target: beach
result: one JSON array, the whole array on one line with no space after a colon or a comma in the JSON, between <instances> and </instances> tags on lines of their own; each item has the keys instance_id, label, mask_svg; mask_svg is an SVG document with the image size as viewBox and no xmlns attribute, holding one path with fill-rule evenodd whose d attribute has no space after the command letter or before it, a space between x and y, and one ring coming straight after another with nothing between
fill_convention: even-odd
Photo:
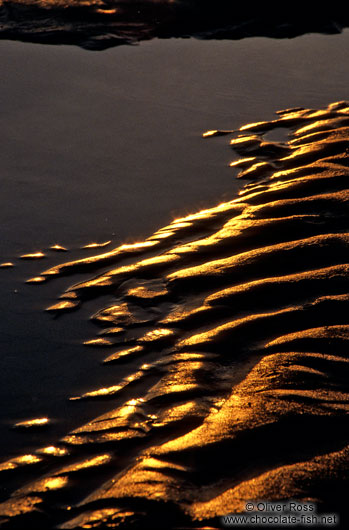
<instances>
[{"instance_id":1,"label":"beach","mask_svg":"<svg viewBox=\"0 0 349 530\"><path fill-rule=\"evenodd\" d=\"M1 262L16 265L1 271L2 324L1 445L3 463L38 450L39 445L49 446L79 427L114 408L109 400L68 400L99 389L121 384L138 366L138 361L117 365L117 372L103 365L105 344L88 349L83 343L94 339L97 330L89 317L114 302L114 289L106 289L96 296L87 296L79 310L54 318L44 310L57 303L59 296L74 285L95 277L94 265L62 269L55 280L36 285L26 282L60 263L70 263L126 245L124 267L135 262L131 246L146 241L153 232L179 218L183 223L188 215L232 201L244 183L236 178L237 170L228 165L239 156L228 147L226 135L204 140L202 133L211 129L233 130L245 124L273 119L276 111L290 107L323 108L332 102L346 99L348 82L347 65L349 32L345 30L337 35L304 35L291 40L277 40L258 37L238 41L185 39L157 40L95 52L73 47L1 41L3 74L0 89L2 102L2 156L3 182L1 198ZM17 423L41 416L50 420L48 428L25 431L11 428ZM152 288L159 298L152 305L163 312L161 295L163 271L151 273ZM19 470L14 479L8 474L2 493L3 500L25 480ZM284 130L277 127L268 131L270 140L284 141ZM19 256L41 251L46 255L42 259L24 260ZM96 272L110 271L110 263L97 260ZM194 518L202 511L206 520L210 509L196 506L191 513ZM101 249L81 249L85 244L109 243ZM194 422L206 414L204 407L193 414ZM48 250L54 244L63 245L67 252ZM183 242L191 235L183 232Z\"/></svg>"}]
</instances>

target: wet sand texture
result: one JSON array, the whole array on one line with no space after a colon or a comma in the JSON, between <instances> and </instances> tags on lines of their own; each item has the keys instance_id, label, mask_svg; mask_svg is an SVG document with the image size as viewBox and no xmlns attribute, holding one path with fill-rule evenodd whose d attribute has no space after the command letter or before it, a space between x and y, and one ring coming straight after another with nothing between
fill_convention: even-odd
<instances>
[{"instance_id":1,"label":"wet sand texture","mask_svg":"<svg viewBox=\"0 0 349 530\"><path fill-rule=\"evenodd\" d=\"M96 275L89 280L72 286L60 299L62 312L106 293L114 293L115 303L101 309L92 317L101 328L95 339L104 338L108 344L100 370L113 370L116 384L107 388L94 388L84 394L71 396L72 400L110 400L110 411L70 433L54 445L0 464L4 481L16 477L23 484L0 506L1 520L5 528L196 528L204 526L220 527L219 516L244 509L246 500L312 499L323 509L341 513L347 495L346 484L348 477L348 303L348 175L349 105L340 102L320 110L292 109L279 112L274 121L249 124L230 134L234 168L241 167L237 177L249 179L237 198L231 201L172 222L141 243L129 245L46 270L42 275L44 281L90 269ZM269 142L267 134L281 128L289 132L288 142ZM128 376L122 378L117 374L121 363L129 368Z\"/></svg>"},{"instance_id":2,"label":"wet sand texture","mask_svg":"<svg viewBox=\"0 0 349 530\"><path fill-rule=\"evenodd\" d=\"M339 32L348 25L349 17L345 4L338 6L331 4L320 6L315 10L303 10L301 14L294 10L278 10L263 4L260 8L256 5L252 8L235 2L223 0L114 0L107 1L99 0L19 0L11 2L0 0L0 38L5 39L52 44L75 44L87 49L98 50L124 44L130 44L155 38L186 37L190 36L202 39L238 39L254 36L265 36L277 38L289 38L312 32L331 34Z\"/></svg>"}]
</instances>

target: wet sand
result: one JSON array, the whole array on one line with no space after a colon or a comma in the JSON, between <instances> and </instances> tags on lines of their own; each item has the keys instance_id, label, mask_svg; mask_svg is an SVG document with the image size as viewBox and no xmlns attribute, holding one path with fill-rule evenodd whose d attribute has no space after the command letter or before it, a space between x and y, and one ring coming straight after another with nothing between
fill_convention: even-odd
<instances>
[{"instance_id":1,"label":"wet sand","mask_svg":"<svg viewBox=\"0 0 349 530\"><path fill-rule=\"evenodd\" d=\"M84 344L106 351L100 362L113 374L115 383L70 396L71 402L109 401L109 411L70 433L53 445L2 463L2 473L22 476L23 468L32 470L24 485L0 506L5 527L66 528L106 527L131 528L162 528L165 517L169 528L220 527L220 517L232 512L243 512L246 501L295 499L316 502L319 509L345 517L343 507L348 469L348 444L345 420L348 408L347 361L348 343L348 164L349 106L342 101L323 109L285 109L274 120L249 124L231 132L231 148L240 158L232 163L239 179L249 179L235 199L173 221L142 242L120 247L44 270L39 277L44 283L85 271L93 273L90 279L71 286L49 310L58 313L77 308L91 300L101 301L104 293L113 293L114 303L101 306L92 319L102 330ZM287 141L269 141L268 134L280 129L291 132ZM227 135L227 131L209 131L204 141ZM126 374L121 376L120 367L126 367Z\"/></svg>"},{"instance_id":2,"label":"wet sand","mask_svg":"<svg viewBox=\"0 0 349 530\"><path fill-rule=\"evenodd\" d=\"M33 493L19 492L14 504L41 501L40 487L53 490L53 496L43 493L44 510L55 524L67 518L63 507L53 514L50 507L62 485L62 495L80 500L115 473L114 442L101 455L92 438L85 448L71 449L79 434L67 434L85 422L81 436L92 428L88 422L109 410L112 417L126 415L125 423L116 427L115 443L125 438L128 452L130 428L135 436L135 455L140 455L145 447L137 443L143 432L158 433L171 406L162 407L164 388L177 388L181 406L173 405L173 424L159 434L167 440L195 429L217 404L216 396L226 400L227 387L214 382L208 399L206 372L226 369L224 355L231 328L218 329L220 359L208 360L212 353L201 341L198 325L206 325L206 308L196 310L190 304L204 295L208 277L211 290L215 285L215 274L200 276L199 271L188 278L171 278L174 300L167 301L163 281L165 264L175 265L178 246L181 260L204 259L206 249L194 241L199 236L217 244L215 232L231 218L231 208L213 209L211 220L203 214L186 219L146 241L146 246L131 246L176 217L221 203L228 204L243 182L234 183L235 170L228 165L239 157L226 148L227 138L201 139L202 131L215 127L238 128L242 123L270 118L275 109L296 105L317 107L347 96L346 49L348 33L336 36L305 36L293 42L258 39L242 43L179 41L145 43L137 49L123 48L92 57L82 50L1 43L5 48L3 85L5 130L2 159L5 178L2 194L3 263L14 263L1 272L3 347L7 354L2 360L2 444L4 483L3 500L18 486L43 476L43 466L56 469L57 456L65 457L62 466L71 462L75 467L48 482L33 486ZM108 282L105 289L80 289L59 301L56 296L75 283L107 270L121 257L133 279L133 264L141 264L144 250L150 248L155 257L140 267L142 277L128 285L117 311L102 311L114 303L115 295ZM202 516L205 520L218 513L217 504L233 506L236 492L210 505L204 499L189 508L187 499L175 501L174 527ZM331 294L340 295L345 269L336 272L334 282L328 282L331 262L316 277L295 278L292 271L283 271L291 292L295 282L317 286L331 284ZM264 289L254 277L249 288L236 295L237 305L257 308L255 292ZM270 226L246 220L242 245L255 245L259 228L269 232ZM87 468L89 487L85 490L77 479L79 493L66 488L71 476L78 476L77 459ZM338 311L333 311L333 344L339 356L345 337L338 321L342 300L338 298ZM80 309L53 321L42 310L61 302L70 311L81 298ZM113 332L98 336L88 317L102 309L97 321L112 322ZM276 235L304 228L303 218L275 223ZM73 263L54 270L55 282L23 284L27 279L52 277L41 273L58 263ZM137 399L155 385L154 410L144 411ZM172 344L176 353L158 373L165 378L158 388L157 361ZM122 518L105 500L91 503L102 516ZM175 324L154 325L179 304L179 335ZM220 298L207 300L209 318L222 319ZM94 241L109 242L101 251L105 257L80 247ZM331 259L336 240L325 239L320 246L315 238L313 248L322 247ZM274 167L281 152L262 154L256 146L257 154ZM284 129L271 125L266 138L281 140ZM211 249L216 258L232 244L229 238ZM321 212L329 226L339 231L340 223L329 221L327 199ZM194 343L194 354L190 344L177 346L197 326ZM195 291L189 306L180 296L190 285ZM45 258L21 261L20 256L42 251ZM228 385L240 383L232 372L235 365L227 370ZM274 315L273 326L294 316L286 311L284 316ZM49 423L22 425L27 420L48 417ZM270 281L266 282L267 296L281 288ZM68 249L68 254L48 249L58 242ZM233 336L237 346L245 341L244 332ZM107 253L119 243L132 245L116 252ZM202 478L200 455L194 475ZM323 496L334 485L328 481L322 486ZM186 464L182 462L172 473L184 473ZM97 255L97 259L76 263L87 255ZM163 77L164 65L171 65L169 77ZM123 344L125 325L131 344ZM130 462L126 456L119 463L121 470ZM309 342L323 345L321 334ZM92 479L89 469L102 469ZM14 528L23 523L16 519L9 521ZM37 523L47 529L46 516ZM336 212L342 199L333 198ZM127 417L134 412L139 426ZM129 475L136 484L137 469ZM113 61L115 65L106 80L105 76ZM304 200L300 208L314 208ZM163 509L156 503L156 519ZM165 251L164 263L156 254ZM322 223L309 221L311 229ZM124 300L133 307L128 314ZM118 339L124 347L114 350ZM31 509L26 525L33 521ZM131 378L140 389L135 393ZM336 459L345 470L345 460ZM230 303L230 292L222 304ZM271 78L270 63L276 68ZM143 84L138 84L141 67ZM171 493L162 496L172 502ZM59 440L65 435L69 436L63 444ZM243 215L238 204L236 214ZM96 196L96 174L99 188Z\"/></svg>"},{"instance_id":3,"label":"wet sand","mask_svg":"<svg viewBox=\"0 0 349 530\"><path fill-rule=\"evenodd\" d=\"M0 217L1 227L1 263L15 264L1 272L1 343L4 354L1 358L1 399L0 446L3 457L20 453L24 446L31 451L40 436L49 442L102 411L103 404L86 407L75 405L74 414L66 399L75 391L88 390L93 383L111 385L113 376L104 371L95 371L99 352L85 352L82 344L93 331L88 317L97 309L93 301L79 312L52 323L43 310L54 303L58 287L44 284L36 296L25 281L52 264L85 257L88 250L79 249L88 243L112 241L110 247L140 240L175 218L230 199L241 186L229 165L233 155L226 148L224 137L206 143L200 136L205 129L239 127L242 123L271 117L276 109L294 105L320 106L347 96L347 54L349 33L333 36L310 35L291 40L248 39L240 42L187 40L153 41L137 47L124 47L96 54L73 48L1 42L2 57L1 98L6 104L2 109L2 138L1 147L2 181ZM15 423L43 415L54 419L43 433L19 433L9 428ZM20 255L44 252L43 264L36 260L22 261ZM49 248L58 243L69 250L69 257ZM62 289L70 285L69 278L60 280Z\"/></svg>"}]
</instances>

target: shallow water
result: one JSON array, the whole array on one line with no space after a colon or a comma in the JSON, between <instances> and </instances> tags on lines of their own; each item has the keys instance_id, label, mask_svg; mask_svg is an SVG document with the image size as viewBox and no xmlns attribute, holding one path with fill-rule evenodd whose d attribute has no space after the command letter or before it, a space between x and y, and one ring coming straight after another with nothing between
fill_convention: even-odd
<instances>
[{"instance_id":1,"label":"shallow water","mask_svg":"<svg viewBox=\"0 0 349 530\"><path fill-rule=\"evenodd\" d=\"M135 47L124 47L95 54L71 47L52 47L4 42L0 43L2 55L0 84L2 132L1 143L2 188L0 217L2 234L0 250L4 259L59 242L67 246L79 246L90 240L124 240L145 236L175 216L213 204L239 189L228 166L231 155L224 149L224 142L208 145L200 139L202 131L215 127L226 128L237 127L242 123L271 117L276 109L300 105L317 106L346 97L348 81L347 67L349 32L334 36L308 35L295 40L274 41L262 38L233 42L203 42L195 40L154 41Z\"/></svg>"}]
</instances>

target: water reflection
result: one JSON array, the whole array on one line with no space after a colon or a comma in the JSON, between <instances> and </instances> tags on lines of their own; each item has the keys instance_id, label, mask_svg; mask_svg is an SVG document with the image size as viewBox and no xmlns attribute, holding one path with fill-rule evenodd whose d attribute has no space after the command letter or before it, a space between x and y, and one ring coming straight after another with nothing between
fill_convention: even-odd
<instances>
[{"instance_id":1,"label":"water reflection","mask_svg":"<svg viewBox=\"0 0 349 530\"><path fill-rule=\"evenodd\" d=\"M101 50L113 46L133 43L154 38L185 37L239 39L254 36L265 36L277 38L291 38L308 32L337 33L349 23L344 9L327 7L326 13L318 11L295 16L291 11L279 12L271 8L254 9L252 13L241 4L232 6L229 2L200 2L196 0L140 0L136 2L129 0L110 0L107 4L101 0L23 0L19 2L1 1L0 19L1 23L0 38L57 44L76 44L88 49Z\"/></svg>"}]
</instances>

